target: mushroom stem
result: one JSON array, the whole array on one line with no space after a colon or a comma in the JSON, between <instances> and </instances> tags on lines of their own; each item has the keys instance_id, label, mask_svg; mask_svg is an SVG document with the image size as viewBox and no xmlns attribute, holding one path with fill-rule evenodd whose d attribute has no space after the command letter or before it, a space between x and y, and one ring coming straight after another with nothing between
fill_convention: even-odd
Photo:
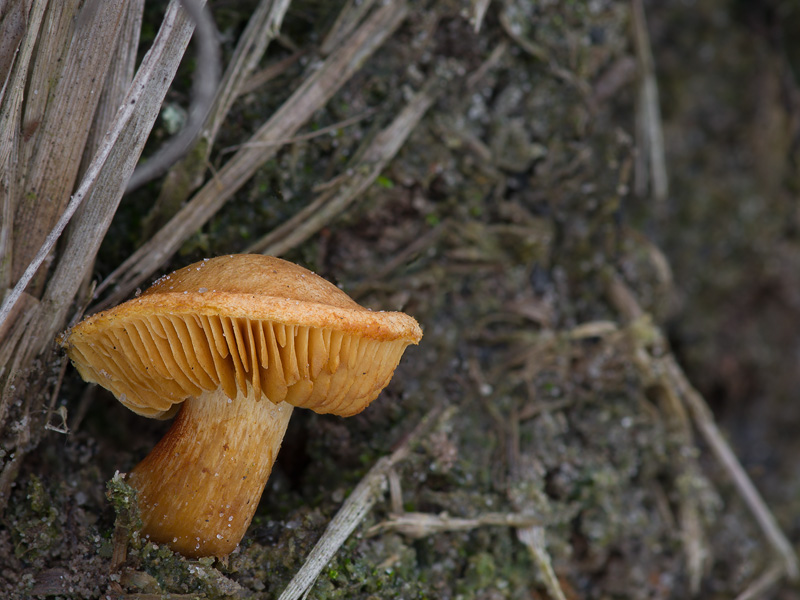
<instances>
[{"instance_id":1,"label":"mushroom stem","mask_svg":"<svg viewBox=\"0 0 800 600\"><path fill-rule=\"evenodd\" d=\"M248 395L240 394L231 400L220 390L209 391L185 402L167 433L148 455L133 469L129 479L132 486L138 490L143 534L156 543L164 544L188 557L225 556L235 549L251 521L279 450L293 407L287 403L275 404L265 398L255 399L252 387L248 383Z\"/></svg>"}]
</instances>

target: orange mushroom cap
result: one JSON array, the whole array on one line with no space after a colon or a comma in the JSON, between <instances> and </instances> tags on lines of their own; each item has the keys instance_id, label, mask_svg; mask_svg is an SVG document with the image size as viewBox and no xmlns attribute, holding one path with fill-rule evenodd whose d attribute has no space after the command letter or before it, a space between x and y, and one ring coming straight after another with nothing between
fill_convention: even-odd
<instances>
[{"instance_id":1,"label":"orange mushroom cap","mask_svg":"<svg viewBox=\"0 0 800 600\"><path fill-rule=\"evenodd\" d=\"M414 318L400 312L373 312L358 305L334 285L302 267L277 258L260 255L231 255L200 261L159 279L150 289L130 301L90 317L74 327L60 341L84 379L103 385L131 410L145 416L158 417L171 414L173 405L219 386L230 399L245 391L248 384L276 404L283 401L318 412L349 416L362 411L388 383L406 346L418 343L423 333Z\"/></svg>"}]
</instances>

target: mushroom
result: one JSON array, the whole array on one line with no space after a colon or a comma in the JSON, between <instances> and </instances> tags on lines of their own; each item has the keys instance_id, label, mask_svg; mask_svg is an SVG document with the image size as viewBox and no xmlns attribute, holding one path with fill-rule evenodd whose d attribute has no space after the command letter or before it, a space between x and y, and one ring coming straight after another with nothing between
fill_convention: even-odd
<instances>
[{"instance_id":1,"label":"mushroom","mask_svg":"<svg viewBox=\"0 0 800 600\"><path fill-rule=\"evenodd\" d=\"M189 557L224 556L235 550L251 521L278 452L294 406L342 416L356 415L371 403L390 380L406 346L419 342L422 333L415 319L400 312L374 312L360 306L337 287L306 269L275 257L259 255L231 255L200 261L163 277L141 295L114 308L89 317L64 334L59 341L84 379L108 388L126 407L145 417L166 418L178 413L167 434L128 476L138 495L144 535Z\"/></svg>"}]
</instances>

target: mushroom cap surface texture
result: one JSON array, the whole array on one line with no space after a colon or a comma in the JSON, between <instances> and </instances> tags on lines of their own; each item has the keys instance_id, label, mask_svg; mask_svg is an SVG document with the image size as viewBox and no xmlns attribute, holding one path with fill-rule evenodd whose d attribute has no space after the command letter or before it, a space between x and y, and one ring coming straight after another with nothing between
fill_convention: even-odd
<instances>
[{"instance_id":1,"label":"mushroom cap surface texture","mask_svg":"<svg viewBox=\"0 0 800 600\"><path fill-rule=\"evenodd\" d=\"M158 418L174 414L174 405L218 387L231 399L247 391L248 384L275 404L285 402L319 412L350 416L363 410L388 383L406 347L419 341L423 333L414 318L400 312L373 312L358 305L336 286L304 268L277 258L261 255L229 255L198 262L163 277L141 295L114 308L89 317L68 331L60 341L83 378L109 388L122 403L140 415Z\"/></svg>"}]
</instances>

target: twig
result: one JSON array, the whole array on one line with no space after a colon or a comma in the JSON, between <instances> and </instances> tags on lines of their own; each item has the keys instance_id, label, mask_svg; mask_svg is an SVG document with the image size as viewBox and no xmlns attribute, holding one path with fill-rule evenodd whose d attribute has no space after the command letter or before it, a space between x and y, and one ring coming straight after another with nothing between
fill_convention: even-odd
<instances>
[{"instance_id":1,"label":"twig","mask_svg":"<svg viewBox=\"0 0 800 600\"><path fill-rule=\"evenodd\" d=\"M340 191L332 196L328 191L313 201L293 217L248 248L247 252L260 252L265 254L280 255L304 241L331 221L365 191L377 178L388 163L396 154L438 95L439 75L434 75L432 79L416 94L391 123L374 138L365 152L361 164L351 169L352 175L340 184Z\"/></svg>"},{"instance_id":2,"label":"twig","mask_svg":"<svg viewBox=\"0 0 800 600\"><path fill-rule=\"evenodd\" d=\"M296 600L308 592L320 573L371 509L382 493L387 474L391 468L406 458L427 432L454 410L451 406L447 411L441 406L437 406L426 414L413 431L390 456L379 459L359 483L331 521L320 539L307 557L306 561L282 593L278 600Z\"/></svg>"},{"instance_id":3,"label":"twig","mask_svg":"<svg viewBox=\"0 0 800 600\"><path fill-rule=\"evenodd\" d=\"M1 517L8 503L11 488L16 479L22 465L23 460L27 457L27 450L23 447L18 447L4 463L0 472L0 515Z\"/></svg>"},{"instance_id":4,"label":"twig","mask_svg":"<svg viewBox=\"0 0 800 600\"><path fill-rule=\"evenodd\" d=\"M699 594L703 576L706 571L710 556L708 543L703 526L700 506L698 497L692 493L680 494L678 499L680 535L686 557L690 593L694 598ZM685 471L697 467L693 457L690 455L682 458L689 464L681 468ZM691 431L688 424L687 429Z\"/></svg>"},{"instance_id":5,"label":"twig","mask_svg":"<svg viewBox=\"0 0 800 600\"><path fill-rule=\"evenodd\" d=\"M98 288L97 294L116 283L115 291L95 308L101 308L113 305L126 297L150 276L178 249L185 239L196 231L255 173L260 166L274 155L277 147L265 149L242 148L220 170L215 180L210 181L162 228L111 274ZM375 11L351 37L348 44L339 48L320 67L315 69L274 115L256 132L251 141L260 142L291 137L318 109L325 105L333 95L393 33L408 15L408 4L404 0L386 4Z\"/></svg>"},{"instance_id":6,"label":"twig","mask_svg":"<svg viewBox=\"0 0 800 600\"><path fill-rule=\"evenodd\" d=\"M531 56L546 63L549 62L549 55L546 49L540 45L535 43L519 32L512 22L505 10L500 10L499 20L501 25L506 34L526 52Z\"/></svg>"},{"instance_id":7,"label":"twig","mask_svg":"<svg viewBox=\"0 0 800 600\"><path fill-rule=\"evenodd\" d=\"M416 255L420 255L423 251L431 246L438 241L449 225L449 221L446 218L434 227L421 234L404 248L399 250L394 256L379 269L370 276L370 281L382 280L399 267L406 264ZM360 290L353 290L352 294L356 296L360 295Z\"/></svg>"},{"instance_id":8,"label":"twig","mask_svg":"<svg viewBox=\"0 0 800 600\"><path fill-rule=\"evenodd\" d=\"M121 600L163 600L167 598L170 600L197 600L205 597L196 593L186 594L172 593L168 594L158 593L125 593L121 594L113 594L112 597Z\"/></svg>"},{"instance_id":9,"label":"twig","mask_svg":"<svg viewBox=\"0 0 800 600\"><path fill-rule=\"evenodd\" d=\"M45 420L45 429L68 435L69 431L67 424L67 410L65 406L60 406L58 412L61 417L62 421L62 426L54 426L50 424L51 419L58 397L62 385L68 362L67 360L62 360L57 380L52 392Z\"/></svg>"},{"instance_id":10,"label":"twig","mask_svg":"<svg viewBox=\"0 0 800 600\"><path fill-rule=\"evenodd\" d=\"M77 407L72 414L72 421L67 425L67 429L72 432L77 432L79 429L94 399L96 388L96 384L89 384L84 389L80 396Z\"/></svg>"},{"instance_id":11,"label":"twig","mask_svg":"<svg viewBox=\"0 0 800 600\"><path fill-rule=\"evenodd\" d=\"M192 101L187 122L183 129L145 162L136 168L129 181L126 190L126 194L162 175L187 152L198 135L208 115L214 100L221 73L221 63L218 33L212 17L203 0L181 0L182 5L195 24L195 37L198 46L197 62L192 91Z\"/></svg>"},{"instance_id":12,"label":"twig","mask_svg":"<svg viewBox=\"0 0 800 600\"><path fill-rule=\"evenodd\" d=\"M760 527L768 542L782 559L784 571L791 580L796 581L800 575L797 556L790 542L780 528L773 515L715 423L713 414L702 396L691 384L672 354L666 350L663 356L650 360L657 361L656 371L662 374L664 385L677 391L683 403L687 406L696 426L713 453L733 482L737 490ZM667 349L667 343L662 334L649 320L639 305L635 297L619 276L615 274L609 283L609 294L618 309L639 333L637 337L648 340L655 345ZM638 352L647 352L643 347Z\"/></svg>"},{"instance_id":13,"label":"twig","mask_svg":"<svg viewBox=\"0 0 800 600\"><path fill-rule=\"evenodd\" d=\"M475 134L467 129L463 124L456 122L453 118L438 114L434 121L435 130L439 136L445 139L449 138L457 140L460 146L473 155L477 167L488 174L490 173L497 178L502 177L493 166L494 157L491 149Z\"/></svg>"},{"instance_id":14,"label":"twig","mask_svg":"<svg viewBox=\"0 0 800 600\"><path fill-rule=\"evenodd\" d=\"M768 569L758 578L749 585L747 589L737 596L734 600L757 600L765 597L767 591L779 582L784 573L784 569L783 565L774 565Z\"/></svg>"},{"instance_id":15,"label":"twig","mask_svg":"<svg viewBox=\"0 0 800 600\"><path fill-rule=\"evenodd\" d=\"M295 143L303 141L307 141L350 126L359 122L375 114L376 109L368 109L360 114L322 128L311 132L284 139L261 142L247 142L242 144L226 147L219 151L221 155L228 154L243 148L268 148L274 146L281 146Z\"/></svg>"},{"instance_id":16,"label":"twig","mask_svg":"<svg viewBox=\"0 0 800 600\"><path fill-rule=\"evenodd\" d=\"M209 139L213 141L236 98L247 88L251 75L258 66L272 40L278 38L283 21L291 0L261 0L249 20L224 75L213 107L207 125ZM285 67L282 61L267 68L263 71L279 72ZM303 53L296 53L297 59ZM291 56L287 61L293 61Z\"/></svg>"},{"instance_id":17,"label":"twig","mask_svg":"<svg viewBox=\"0 0 800 600\"><path fill-rule=\"evenodd\" d=\"M400 477L396 469L392 468L387 473L387 479L389 488L390 500L390 504L392 513L399 514L403 512L402 491Z\"/></svg>"},{"instance_id":18,"label":"twig","mask_svg":"<svg viewBox=\"0 0 800 600\"><path fill-rule=\"evenodd\" d=\"M147 239L177 213L187 200L203 183L207 171L211 171L212 178L216 178L216 172L209 158L221 127L236 99L250 81L251 74L257 67L271 41L277 36L290 0L260 0L237 43L236 48L217 89L213 104L202 127L202 134L195 141L193 146L177 164L173 165L162 182L158 197L142 223L142 239ZM262 83L269 77L278 73L288 65L284 62L264 69Z\"/></svg>"},{"instance_id":19,"label":"twig","mask_svg":"<svg viewBox=\"0 0 800 600\"><path fill-rule=\"evenodd\" d=\"M375 0L363 0L359 2L348 0L340 12L331 28L323 40L320 46L320 52L324 57L331 53L355 28L373 7Z\"/></svg>"},{"instance_id":20,"label":"twig","mask_svg":"<svg viewBox=\"0 0 800 600\"><path fill-rule=\"evenodd\" d=\"M301 58L307 54L308 50L299 50L291 55L264 68L252 74L243 82L237 91L239 97L254 91L285 72L290 67L296 63Z\"/></svg>"},{"instance_id":21,"label":"twig","mask_svg":"<svg viewBox=\"0 0 800 600\"><path fill-rule=\"evenodd\" d=\"M614 333L618 331L618 327L613 321L601 320L597 320L580 324L571 329L567 333L567 338L571 340L580 340L589 338L600 337Z\"/></svg>"},{"instance_id":22,"label":"twig","mask_svg":"<svg viewBox=\"0 0 800 600\"><path fill-rule=\"evenodd\" d=\"M369 537L388 531L396 531L413 539L418 539L439 533L455 531L466 531L485 526L519 527L524 528L540 525L541 519L531 515L515 513L489 513L473 518L461 518L451 517L445 514L437 515L415 512L407 512L399 514L392 514L389 520L375 525L367 530L365 535Z\"/></svg>"},{"instance_id":23,"label":"twig","mask_svg":"<svg viewBox=\"0 0 800 600\"><path fill-rule=\"evenodd\" d=\"M467 79L467 88L474 89L487 73L496 67L505 55L508 50L508 42L505 40L501 40L492 51L489 56Z\"/></svg>"},{"instance_id":24,"label":"twig","mask_svg":"<svg viewBox=\"0 0 800 600\"><path fill-rule=\"evenodd\" d=\"M551 560L546 548L545 528L541 526L535 526L531 527L525 527L517 529L517 537L529 550L542 573L548 594L556 600L566 600L566 598L555 573L553 569Z\"/></svg>"},{"instance_id":25,"label":"twig","mask_svg":"<svg viewBox=\"0 0 800 600\"><path fill-rule=\"evenodd\" d=\"M472 23L475 33L479 32L481 28L485 15L492 0L473 0L472 5L472 15L470 18L470 22Z\"/></svg>"},{"instance_id":26,"label":"twig","mask_svg":"<svg viewBox=\"0 0 800 600\"><path fill-rule=\"evenodd\" d=\"M518 412L518 418L520 422L530 419L540 414L554 412L563 410L576 403L573 398L566 398L564 399L547 402L540 401L536 403L525 406Z\"/></svg>"},{"instance_id":27,"label":"twig","mask_svg":"<svg viewBox=\"0 0 800 600\"><path fill-rule=\"evenodd\" d=\"M670 379L681 393L682 398L687 405L698 428L714 454L728 473L738 491L758 523L771 546L777 551L783 560L785 572L793 582L800 576L797 557L791 544L778 525L774 517L717 426L710 409L701 395L689 382L671 354L663 358Z\"/></svg>"},{"instance_id":28,"label":"twig","mask_svg":"<svg viewBox=\"0 0 800 600\"><path fill-rule=\"evenodd\" d=\"M6 296L0 311L0 329L25 289L52 250L68 223L84 200L95 192L99 180L106 176L106 163L124 151L119 143L121 139L133 135L131 125L135 123L135 140L140 140L124 150L125 157L137 156L147 136L142 134L152 126L152 120L147 112L152 103L160 104L167 87L165 81L171 81L171 68L177 68L177 59L182 53L181 43L186 40L183 22L169 10L164 24L140 68L128 94L112 126L89 165L80 184L56 223L14 287ZM95 243L94 237L88 243L85 238L79 238L83 244L83 254L91 250L88 246ZM70 272L70 279L80 281L83 275L74 270ZM65 297L64 305L68 305L73 296L63 291L61 295ZM126 171L116 170L116 179L123 179ZM126 160L120 159L122 164L115 167L127 168ZM52 279L47 289L54 288ZM63 255L60 264L64 262Z\"/></svg>"}]
</instances>

